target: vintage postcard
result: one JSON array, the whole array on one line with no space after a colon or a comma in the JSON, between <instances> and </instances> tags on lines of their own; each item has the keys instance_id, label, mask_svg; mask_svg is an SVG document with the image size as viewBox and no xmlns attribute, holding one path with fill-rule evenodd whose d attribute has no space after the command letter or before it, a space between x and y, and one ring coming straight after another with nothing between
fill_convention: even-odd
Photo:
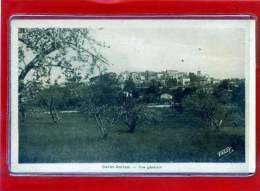
<instances>
[{"instance_id":1,"label":"vintage postcard","mask_svg":"<svg viewBox=\"0 0 260 191\"><path fill-rule=\"evenodd\" d=\"M173 19L126 18L100 19L95 18L79 19L19 19L14 17L10 22L10 124L9 143L10 169L11 173L81 174L106 174L115 173L130 174L139 173L143 174L222 173L253 173L255 169L255 19L204 19Z\"/></svg>"}]
</instances>

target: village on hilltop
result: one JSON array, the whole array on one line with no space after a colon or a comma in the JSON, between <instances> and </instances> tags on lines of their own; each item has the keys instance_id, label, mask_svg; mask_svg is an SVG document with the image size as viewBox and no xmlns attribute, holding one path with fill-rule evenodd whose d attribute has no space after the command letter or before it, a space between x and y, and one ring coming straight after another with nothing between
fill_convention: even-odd
<instances>
[{"instance_id":1,"label":"village on hilltop","mask_svg":"<svg viewBox=\"0 0 260 191\"><path fill-rule=\"evenodd\" d=\"M148 89L151 89L151 87L155 87L160 89L160 96L159 94L160 100L172 100L173 96L172 93L181 89L184 90L187 88L195 87L199 87L203 89L208 93L213 94L214 88L220 84L222 80L215 78L211 77L207 74L203 74L199 69L196 73L181 72L177 70L168 70L156 72L146 70L148 71L143 71L137 72L127 71L121 72L117 74L112 72L107 73L108 75L112 75L116 76L122 90L124 90L126 81L130 80L134 83L139 92L145 91L144 92ZM227 79L232 87L237 87L240 79L233 78ZM99 79L98 75L89 79L90 83L96 83L96 80L100 80ZM233 91L231 87L228 91Z\"/></svg>"},{"instance_id":2,"label":"village on hilltop","mask_svg":"<svg viewBox=\"0 0 260 191\"><path fill-rule=\"evenodd\" d=\"M196 74L192 73L182 72L177 71L179 70L164 70L166 71L155 72L151 71L139 72L131 72L127 71L119 73L119 80L122 82L130 78L133 80L135 84L140 85L140 84L144 84L153 80L159 81L162 85L166 85L168 79L175 79L177 84L176 85L185 87L186 86L190 86L191 84L191 78L196 76L197 80L196 84L197 83L201 84L199 85L216 84L220 82L220 80L218 79L213 78L206 74L203 75L199 69Z\"/></svg>"}]
</instances>

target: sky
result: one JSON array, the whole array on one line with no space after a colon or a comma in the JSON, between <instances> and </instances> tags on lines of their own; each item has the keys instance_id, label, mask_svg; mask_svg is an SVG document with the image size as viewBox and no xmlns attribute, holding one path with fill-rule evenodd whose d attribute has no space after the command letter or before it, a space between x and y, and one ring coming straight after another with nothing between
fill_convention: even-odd
<instances>
[{"instance_id":1,"label":"sky","mask_svg":"<svg viewBox=\"0 0 260 191\"><path fill-rule=\"evenodd\" d=\"M194 20L174 19L154 20L148 19L144 20L134 19L111 19L113 20L99 19L71 20L47 20L40 22L36 20L20 21L17 23L17 27L38 27L42 28L53 27L88 28L92 37L98 41L105 43L111 47L99 49L103 55L109 62L108 71L119 73L125 71L130 71L135 72L148 70L153 71L177 70L181 72L197 72L199 69L203 74L207 74L212 77L221 79L228 78L245 78L246 68L249 68L250 56L250 46L254 45L250 41L250 20ZM55 71L54 78L58 76L59 71ZM32 55L28 55L28 60L32 59Z\"/></svg>"},{"instance_id":2,"label":"sky","mask_svg":"<svg viewBox=\"0 0 260 191\"><path fill-rule=\"evenodd\" d=\"M246 57L246 34L243 21L230 24L226 22L203 21L192 23L191 21L187 22L169 22L165 24L155 23L150 22L143 24L132 22L122 22L117 25L105 26L100 30L96 30L92 35L98 40L106 42L111 48L102 50L103 54L109 61L110 65L108 71L118 72L127 71L143 71L148 70L152 71L175 70L186 72L195 72L199 69L203 73L216 78L244 78Z\"/></svg>"}]
</instances>

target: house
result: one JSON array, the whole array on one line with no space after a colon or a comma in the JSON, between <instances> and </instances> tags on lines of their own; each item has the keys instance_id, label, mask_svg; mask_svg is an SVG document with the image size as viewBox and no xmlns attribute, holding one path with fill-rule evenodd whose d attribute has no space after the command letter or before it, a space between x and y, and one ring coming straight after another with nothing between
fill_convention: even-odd
<instances>
[{"instance_id":1,"label":"house","mask_svg":"<svg viewBox=\"0 0 260 191\"><path fill-rule=\"evenodd\" d=\"M165 94L161 94L160 99L165 101L169 101L172 100L173 96L167 93L163 93Z\"/></svg>"},{"instance_id":2,"label":"house","mask_svg":"<svg viewBox=\"0 0 260 191\"><path fill-rule=\"evenodd\" d=\"M141 83L141 74L137 72L132 72L130 75L134 83L138 84Z\"/></svg>"},{"instance_id":3,"label":"house","mask_svg":"<svg viewBox=\"0 0 260 191\"><path fill-rule=\"evenodd\" d=\"M220 80L218 79L211 78L211 83L214 84L219 84L220 82Z\"/></svg>"},{"instance_id":4,"label":"house","mask_svg":"<svg viewBox=\"0 0 260 191\"><path fill-rule=\"evenodd\" d=\"M164 73L162 72L158 72L157 74L157 78L160 79L163 77Z\"/></svg>"},{"instance_id":5,"label":"house","mask_svg":"<svg viewBox=\"0 0 260 191\"><path fill-rule=\"evenodd\" d=\"M129 79L130 76L130 72L126 71L125 72L121 72L118 76L118 78L119 82L123 83L125 81L128 79Z\"/></svg>"},{"instance_id":6,"label":"house","mask_svg":"<svg viewBox=\"0 0 260 191\"><path fill-rule=\"evenodd\" d=\"M148 71L146 71L145 74L146 80L149 81L154 80L158 80L158 77L156 72Z\"/></svg>"},{"instance_id":7,"label":"house","mask_svg":"<svg viewBox=\"0 0 260 191\"><path fill-rule=\"evenodd\" d=\"M182 86L189 86L190 84L190 78L186 77L182 77L184 78L181 78L181 82Z\"/></svg>"},{"instance_id":8,"label":"house","mask_svg":"<svg viewBox=\"0 0 260 191\"><path fill-rule=\"evenodd\" d=\"M179 72L176 70L166 70L165 72L165 76L169 78L176 78L176 80L179 76Z\"/></svg>"}]
</instances>

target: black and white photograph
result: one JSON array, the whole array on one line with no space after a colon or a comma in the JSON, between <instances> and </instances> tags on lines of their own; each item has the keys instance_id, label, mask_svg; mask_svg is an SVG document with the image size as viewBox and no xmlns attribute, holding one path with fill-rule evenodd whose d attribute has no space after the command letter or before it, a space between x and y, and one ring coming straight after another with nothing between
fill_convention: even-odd
<instances>
[{"instance_id":1,"label":"black and white photograph","mask_svg":"<svg viewBox=\"0 0 260 191\"><path fill-rule=\"evenodd\" d=\"M152 19L147 18L101 19L15 19L10 20L10 137L10 171L16 173L147 173L253 173L255 168L255 19Z\"/></svg>"}]
</instances>

